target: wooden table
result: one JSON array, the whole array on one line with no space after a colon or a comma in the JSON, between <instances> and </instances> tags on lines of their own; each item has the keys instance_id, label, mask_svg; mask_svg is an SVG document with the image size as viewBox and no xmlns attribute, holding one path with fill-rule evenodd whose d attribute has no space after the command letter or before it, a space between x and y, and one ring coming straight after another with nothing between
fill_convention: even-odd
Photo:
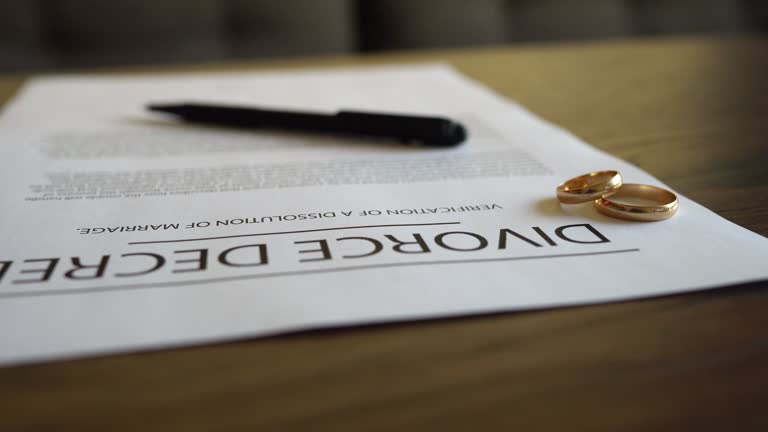
<instances>
[{"instance_id":1,"label":"wooden table","mask_svg":"<svg viewBox=\"0 0 768 432\"><path fill-rule=\"evenodd\" d=\"M474 430L656 430L661 429L768 430L768 282L713 291L614 304L316 332L217 345L0 369L0 430L202 430ZM545 45L187 68L183 70L256 69L443 60L596 145L649 171L679 191L733 221L765 236L768 230L768 39L743 38L713 39L694 38L565 45ZM7 99L22 79L10 77L0 80L0 97Z\"/></svg>"}]
</instances>

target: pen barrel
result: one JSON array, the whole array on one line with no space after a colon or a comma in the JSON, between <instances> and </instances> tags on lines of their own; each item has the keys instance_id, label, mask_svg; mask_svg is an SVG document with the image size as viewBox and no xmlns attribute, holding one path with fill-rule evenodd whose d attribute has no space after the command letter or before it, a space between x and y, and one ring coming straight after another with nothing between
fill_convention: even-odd
<instances>
[{"instance_id":1,"label":"pen barrel","mask_svg":"<svg viewBox=\"0 0 768 432\"><path fill-rule=\"evenodd\" d=\"M335 117L340 125L351 133L355 133L375 136L396 138L408 142L418 142L430 145L443 146L451 146L461 143L466 137L466 132L461 125L446 118L434 117L371 113L365 113L349 111L340 111Z\"/></svg>"},{"instance_id":2,"label":"pen barrel","mask_svg":"<svg viewBox=\"0 0 768 432\"><path fill-rule=\"evenodd\" d=\"M304 132L313 132L380 137L397 139L406 142L413 142L436 146L451 146L462 142L466 137L466 131L461 125L446 118L347 111L341 111L333 115L234 107L187 104L182 106L159 108L159 110L179 115L187 121L227 126L270 129Z\"/></svg>"}]
</instances>

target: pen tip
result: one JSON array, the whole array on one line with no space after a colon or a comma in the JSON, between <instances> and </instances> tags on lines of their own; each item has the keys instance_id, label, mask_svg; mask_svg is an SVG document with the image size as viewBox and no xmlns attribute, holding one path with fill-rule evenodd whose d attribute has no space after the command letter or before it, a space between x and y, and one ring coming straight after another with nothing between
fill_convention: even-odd
<instances>
[{"instance_id":1,"label":"pen tip","mask_svg":"<svg viewBox=\"0 0 768 432\"><path fill-rule=\"evenodd\" d=\"M152 111L165 111L167 107L166 105L154 104L149 104L145 107L149 110Z\"/></svg>"},{"instance_id":2,"label":"pen tip","mask_svg":"<svg viewBox=\"0 0 768 432\"><path fill-rule=\"evenodd\" d=\"M154 104L149 104L145 107L150 111L173 114L178 115L182 115L185 113L185 109L183 105Z\"/></svg>"}]
</instances>

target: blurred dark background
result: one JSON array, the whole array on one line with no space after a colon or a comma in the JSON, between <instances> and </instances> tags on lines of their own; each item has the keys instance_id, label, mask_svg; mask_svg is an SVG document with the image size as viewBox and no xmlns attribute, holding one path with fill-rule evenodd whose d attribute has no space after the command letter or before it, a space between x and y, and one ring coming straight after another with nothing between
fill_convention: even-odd
<instances>
[{"instance_id":1,"label":"blurred dark background","mask_svg":"<svg viewBox=\"0 0 768 432\"><path fill-rule=\"evenodd\" d=\"M215 61L303 55L321 55L363 52L512 43L516 42L585 40L699 33L751 33L768 31L768 1L760 0L119 0L0 0L0 71L28 71L103 66Z\"/></svg>"}]
</instances>

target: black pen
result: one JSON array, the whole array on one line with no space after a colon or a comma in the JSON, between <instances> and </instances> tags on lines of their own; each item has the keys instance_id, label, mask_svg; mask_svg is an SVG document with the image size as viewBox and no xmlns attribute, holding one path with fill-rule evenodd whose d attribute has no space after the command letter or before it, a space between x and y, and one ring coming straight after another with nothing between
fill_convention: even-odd
<instances>
[{"instance_id":1,"label":"black pen","mask_svg":"<svg viewBox=\"0 0 768 432\"><path fill-rule=\"evenodd\" d=\"M253 108L183 103L185 104L150 104L148 110L173 114L188 122L239 127L339 134L361 135L396 139L409 143L420 143L432 146L452 146L463 142L468 134L462 125L447 118L435 117L348 111L343 110L333 114L327 114L272 110Z\"/></svg>"}]
</instances>

